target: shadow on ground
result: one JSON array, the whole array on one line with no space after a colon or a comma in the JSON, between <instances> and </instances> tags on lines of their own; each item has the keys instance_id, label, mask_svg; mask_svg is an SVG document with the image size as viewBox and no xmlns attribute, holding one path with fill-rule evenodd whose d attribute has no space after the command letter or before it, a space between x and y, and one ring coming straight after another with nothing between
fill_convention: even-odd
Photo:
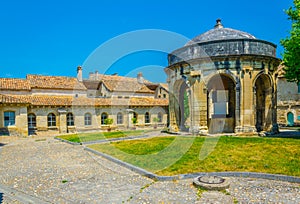
<instances>
[{"instance_id":1,"label":"shadow on ground","mask_svg":"<svg viewBox=\"0 0 300 204\"><path fill-rule=\"evenodd\" d=\"M294 130L280 130L280 134L279 132L278 134L269 136L270 137L287 138L300 139L300 131Z\"/></svg>"},{"instance_id":2,"label":"shadow on ground","mask_svg":"<svg viewBox=\"0 0 300 204\"><path fill-rule=\"evenodd\" d=\"M4 203L3 202L3 193L0 192L0 204Z\"/></svg>"}]
</instances>

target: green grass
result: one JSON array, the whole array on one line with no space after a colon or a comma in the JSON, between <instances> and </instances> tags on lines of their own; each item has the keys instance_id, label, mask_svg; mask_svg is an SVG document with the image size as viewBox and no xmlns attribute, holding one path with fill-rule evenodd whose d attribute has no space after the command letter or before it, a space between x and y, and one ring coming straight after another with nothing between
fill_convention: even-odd
<instances>
[{"instance_id":1,"label":"green grass","mask_svg":"<svg viewBox=\"0 0 300 204\"><path fill-rule=\"evenodd\" d=\"M148 139L129 141L125 141L108 144L97 144L88 146L91 148L111 155L124 161L161 175L173 175L198 172L221 172L230 171L253 172L258 172L289 175L294 176L300 176L300 139L282 138L241 137L232 137L224 136L219 138L215 137L159 137Z\"/></svg>"},{"instance_id":2,"label":"green grass","mask_svg":"<svg viewBox=\"0 0 300 204\"><path fill-rule=\"evenodd\" d=\"M118 138L132 136L142 135L150 131L138 130L134 130L136 131L123 131L105 132L89 133L71 134L59 136L56 136L59 138L70 141L71 142L79 143L91 141L101 140L114 138Z\"/></svg>"}]
</instances>

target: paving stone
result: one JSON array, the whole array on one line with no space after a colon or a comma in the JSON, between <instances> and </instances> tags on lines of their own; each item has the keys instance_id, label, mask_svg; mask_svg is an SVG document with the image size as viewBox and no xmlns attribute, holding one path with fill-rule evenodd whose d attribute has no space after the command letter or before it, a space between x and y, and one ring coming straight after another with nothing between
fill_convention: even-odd
<instances>
[{"instance_id":1,"label":"paving stone","mask_svg":"<svg viewBox=\"0 0 300 204\"><path fill-rule=\"evenodd\" d=\"M0 137L0 143L6 145L0 147L0 185L36 198L49 203L166 203L231 203L235 202L244 203L300 203L300 184L278 181L262 179L242 178L230 177L230 187L225 191L206 191L202 193L200 198L197 194L197 190L192 184L193 178L175 181L154 181L133 172L123 167L94 154L84 150L83 146L77 145L75 146L53 139L53 137L34 137L24 138ZM1 191L2 195L2 203L22 203L18 198Z\"/></svg>"}]
</instances>

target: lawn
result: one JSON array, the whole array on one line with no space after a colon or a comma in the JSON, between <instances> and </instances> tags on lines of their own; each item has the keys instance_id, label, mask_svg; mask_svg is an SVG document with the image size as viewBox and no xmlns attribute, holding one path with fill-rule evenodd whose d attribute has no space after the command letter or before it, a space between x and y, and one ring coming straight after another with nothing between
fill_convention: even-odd
<instances>
[{"instance_id":1,"label":"lawn","mask_svg":"<svg viewBox=\"0 0 300 204\"><path fill-rule=\"evenodd\" d=\"M258 172L289 175L294 176L300 176L300 139L284 138L241 137L232 137L228 136L216 137L178 137L159 137L148 139L129 141L116 142L109 144L97 144L88 146L91 148L111 155L119 159L160 175L173 175L197 172L223 172L228 171L251 172Z\"/></svg>"},{"instance_id":2,"label":"lawn","mask_svg":"<svg viewBox=\"0 0 300 204\"><path fill-rule=\"evenodd\" d=\"M121 131L105 132L89 133L71 134L59 136L56 136L59 138L70 141L71 142L79 143L92 141L108 139L114 138L118 138L132 136L136 136L145 134L150 131L142 130L137 130L133 131Z\"/></svg>"}]
</instances>

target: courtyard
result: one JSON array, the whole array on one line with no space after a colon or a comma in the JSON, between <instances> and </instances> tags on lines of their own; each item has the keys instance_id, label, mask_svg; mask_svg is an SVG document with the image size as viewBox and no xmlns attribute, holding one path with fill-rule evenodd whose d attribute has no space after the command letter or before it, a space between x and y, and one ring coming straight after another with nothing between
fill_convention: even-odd
<instances>
[{"instance_id":1,"label":"courtyard","mask_svg":"<svg viewBox=\"0 0 300 204\"><path fill-rule=\"evenodd\" d=\"M41 137L43 136L23 138L17 137L1 137L0 140L1 145L0 150L1 159L0 170L0 203L267 203L300 203L300 189L299 183L291 183L287 182L252 178L229 178L231 183L230 188L225 191L200 191L192 185L192 179L187 179L167 181L157 181L147 178L127 169L100 156L84 150L85 145L72 145L56 140L53 136Z\"/></svg>"}]
</instances>

